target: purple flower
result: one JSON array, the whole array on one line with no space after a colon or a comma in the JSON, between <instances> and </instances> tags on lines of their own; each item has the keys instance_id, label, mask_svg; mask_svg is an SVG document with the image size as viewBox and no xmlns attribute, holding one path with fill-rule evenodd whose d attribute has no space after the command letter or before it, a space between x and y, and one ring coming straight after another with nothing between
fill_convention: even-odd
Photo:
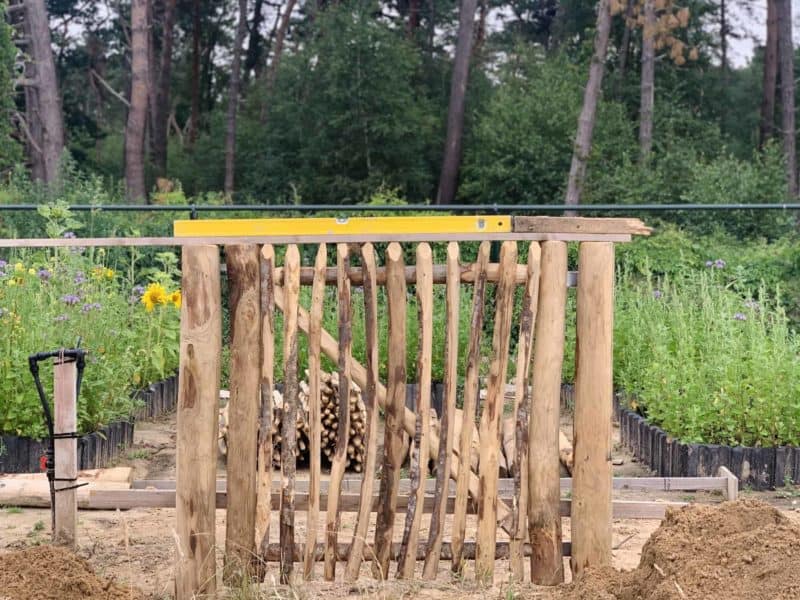
<instances>
[{"instance_id":1,"label":"purple flower","mask_svg":"<svg viewBox=\"0 0 800 600\"><path fill-rule=\"evenodd\" d=\"M714 267L718 269L722 269L726 267L726 262L722 259L718 259L714 261Z\"/></svg>"},{"instance_id":2,"label":"purple flower","mask_svg":"<svg viewBox=\"0 0 800 600\"><path fill-rule=\"evenodd\" d=\"M75 276L74 278L74 282L77 286L87 281L85 275L82 271L78 271Z\"/></svg>"},{"instance_id":3,"label":"purple flower","mask_svg":"<svg viewBox=\"0 0 800 600\"><path fill-rule=\"evenodd\" d=\"M0 259L0 268L3 268L8 264L6 260Z\"/></svg>"},{"instance_id":4,"label":"purple flower","mask_svg":"<svg viewBox=\"0 0 800 600\"><path fill-rule=\"evenodd\" d=\"M713 267L714 263L710 260L707 260L705 264L705 266L709 268Z\"/></svg>"},{"instance_id":5,"label":"purple flower","mask_svg":"<svg viewBox=\"0 0 800 600\"><path fill-rule=\"evenodd\" d=\"M746 321L747 319L746 315L742 313L738 312L733 315L733 319L740 321Z\"/></svg>"},{"instance_id":6,"label":"purple flower","mask_svg":"<svg viewBox=\"0 0 800 600\"><path fill-rule=\"evenodd\" d=\"M57 322L61 322L65 321L69 319L68 315L64 314L63 314L54 318L54 321Z\"/></svg>"},{"instance_id":7,"label":"purple flower","mask_svg":"<svg viewBox=\"0 0 800 600\"><path fill-rule=\"evenodd\" d=\"M74 232L68 231L63 234L63 238L68 239L74 239L76 238L76 234Z\"/></svg>"},{"instance_id":8,"label":"purple flower","mask_svg":"<svg viewBox=\"0 0 800 600\"><path fill-rule=\"evenodd\" d=\"M137 296L140 297L144 294L145 290L145 287L141 285L137 285L132 288L132 294Z\"/></svg>"},{"instance_id":9,"label":"purple flower","mask_svg":"<svg viewBox=\"0 0 800 600\"><path fill-rule=\"evenodd\" d=\"M660 299L663 295L663 294L660 290L656 289L652 292L654 300L655 299Z\"/></svg>"},{"instance_id":10,"label":"purple flower","mask_svg":"<svg viewBox=\"0 0 800 600\"><path fill-rule=\"evenodd\" d=\"M51 273L46 269L39 269L38 273L37 274L41 281L47 281L51 278Z\"/></svg>"},{"instance_id":11,"label":"purple flower","mask_svg":"<svg viewBox=\"0 0 800 600\"><path fill-rule=\"evenodd\" d=\"M744 306L749 309L756 311L760 310L760 303L754 300L748 300L744 302Z\"/></svg>"},{"instance_id":12,"label":"purple flower","mask_svg":"<svg viewBox=\"0 0 800 600\"><path fill-rule=\"evenodd\" d=\"M99 310L102 308L101 304L97 303L85 303L82 307L82 309L81 309L83 313L87 313L91 311L92 310Z\"/></svg>"},{"instance_id":13,"label":"purple flower","mask_svg":"<svg viewBox=\"0 0 800 600\"><path fill-rule=\"evenodd\" d=\"M72 294L68 294L64 296L61 299L64 303L71 306L76 304L80 301L80 297L76 295Z\"/></svg>"}]
</instances>

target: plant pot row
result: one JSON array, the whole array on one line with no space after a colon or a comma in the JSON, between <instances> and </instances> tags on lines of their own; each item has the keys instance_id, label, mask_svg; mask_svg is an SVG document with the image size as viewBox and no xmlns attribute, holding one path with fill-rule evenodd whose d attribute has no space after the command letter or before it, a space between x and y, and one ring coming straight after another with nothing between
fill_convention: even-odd
<instances>
[{"instance_id":1,"label":"plant pot row","mask_svg":"<svg viewBox=\"0 0 800 600\"><path fill-rule=\"evenodd\" d=\"M143 406L127 421L118 421L110 423L99 430L83 436L77 439L78 465L79 470L105 467L125 449L133 444L135 419L153 418L174 410L177 402L178 378L174 375L145 389L134 392L133 397L143 401ZM0 473L32 473L40 471L41 457L45 455L47 441L3 434L0 438Z\"/></svg>"},{"instance_id":2,"label":"plant pot row","mask_svg":"<svg viewBox=\"0 0 800 600\"><path fill-rule=\"evenodd\" d=\"M740 480L740 487L748 486L756 490L765 490L784 486L786 481L800 481L800 448L786 446L776 447L751 447L685 443L673 438L662 429L647 422L645 418L637 413L621 406L617 399L615 403L620 427L621 442L642 462L650 467L660 477L703 477L718 476L719 466L725 466Z\"/></svg>"}]
</instances>

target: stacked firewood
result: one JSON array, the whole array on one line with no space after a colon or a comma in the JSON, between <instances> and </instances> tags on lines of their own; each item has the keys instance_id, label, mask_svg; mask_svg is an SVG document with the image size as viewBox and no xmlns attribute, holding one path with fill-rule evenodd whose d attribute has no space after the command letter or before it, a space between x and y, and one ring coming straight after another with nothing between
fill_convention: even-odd
<instances>
[{"instance_id":1,"label":"stacked firewood","mask_svg":"<svg viewBox=\"0 0 800 600\"><path fill-rule=\"evenodd\" d=\"M327 373L323 372L320 377L321 381L320 389L322 426L321 433L321 447L323 455L331 461L334 456L338 438L339 390L339 372ZM364 438L366 433L367 413L360 388L351 380L349 398L349 419L350 423L347 452L347 468L351 468L357 472L362 471L366 453Z\"/></svg>"}]
</instances>

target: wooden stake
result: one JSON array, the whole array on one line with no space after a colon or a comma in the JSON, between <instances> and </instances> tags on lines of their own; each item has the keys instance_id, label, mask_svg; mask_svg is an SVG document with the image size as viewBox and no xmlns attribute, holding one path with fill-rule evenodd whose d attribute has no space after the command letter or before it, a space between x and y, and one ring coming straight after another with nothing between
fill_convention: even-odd
<instances>
[{"instance_id":1,"label":"wooden stake","mask_svg":"<svg viewBox=\"0 0 800 600\"><path fill-rule=\"evenodd\" d=\"M401 246L391 242L386 251L388 308L389 314L388 368L388 386L385 405L385 431L384 454L375 537L375 548L376 558L373 571L380 580L387 580L389 566L401 465L405 457L402 455L403 437L403 420L405 408L406 382L406 288L403 265L403 254Z\"/></svg>"},{"instance_id":2,"label":"wooden stake","mask_svg":"<svg viewBox=\"0 0 800 600\"><path fill-rule=\"evenodd\" d=\"M571 529L572 548L571 565L574 576L579 576L587 567L596 568L609 565L611 561L612 529L612 491L611 430L613 387L612 379L613 361L612 350L613 328L614 247L612 243L581 243L579 251L579 280L577 296L577 332L574 425L574 454Z\"/></svg>"},{"instance_id":3,"label":"wooden stake","mask_svg":"<svg viewBox=\"0 0 800 600\"><path fill-rule=\"evenodd\" d=\"M514 494L512 532L509 548L510 570L515 581L522 582L524 578L523 553L522 548L527 532L528 464L528 429L530 406L531 362L533 347L533 333L537 315L540 272L541 249L538 243L532 242L529 247L527 266L527 280L520 315L520 325L517 348L515 397L512 418L515 425L515 452L511 470L514 481Z\"/></svg>"},{"instance_id":4,"label":"wooden stake","mask_svg":"<svg viewBox=\"0 0 800 600\"><path fill-rule=\"evenodd\" d=\"M269 541L270 503L270 494L272 478L272 435L275 337L274 330L274 314L275 310L274 291L274 281L275 259L274 248L270 245L264 245L261 251L260 266L261 358L260 374L261 378L259 419L257 491L255 532L255 541L259 557L263 561Z\"/></svg>"},{"instance_id":5,"label":"wooden stake","mask_svg":"<svg viewBox=\"0 0 800 600\"><path fill-rule=\"evenodd\" d=\"M53 543L74 547L76 543L77 505L77 488L58 491L72 486L77 482L71 480L77 478L77 438L72 438L54 439L54 461L55 477L60 480L54 481L55 495L55 528L53 532ZM75 359L57 359L54 368L54 433L59 434L76 432L77 428L77 394L76 386L77 372Z\"/></svg>"},{"instance_id":6,"label":"wooden stake","mask_svg":"<svg viewBox=\"0 0 800 600\"><path fill-rule=\"evenodd\" d=\"M401 553L398 566L398 578L413 579L419 536L419 530L423 512L421 507L425 494L425 482L427 478L429 454L431 381L433 322L432 252L428 243L420 243L417 248L416 258L417 276L416 288L419 324L418 329L417 373L419 380L417 390L416 415L416 427L410 461L411 492L404 530Z\"/></svg>"},{"instance_id":7,"label":"wooden stake","mask_svg":"<svg viewBox=\"0 0 800 600\"><path fill-rule=\"evenodd\" d=\"M236 245L226 247L225 252L229 293L229 308L231 323L230 397L228 406L229 424L227 443L227 479L228 501L226 521L225 563L224 579L234 578L249 571L255 549L254 527L256 518L257 480L257 443L259 419L261 348L259 249L257 245Z\"/></svg>"},{"instance_id":8,"label":"wooden stake","mask_svg":"<svg viewBox=\"0 0 800 600\"><path fill-rule=\"evenodd\" d=\"M309 367L309 433L310 449L309 488L309 507L307 521L307 535L304 558L304 578L309 579L312 574L314 563L313 557L316 546L319 511L319 492L321 473L321 443L320 382L321 362L320 349L324 299L325 295L324 273L327 262L327 248L325 244L320 244L315 263L315 275L312 293L308 341L309 347L308 363Z\"/></svg>"},{"instance_id":9,"label":"wooden stake","mask_svg":"<svg viewBox=\"0 0 800 600\"><path fill-rule=\"evenodd\" d=\"M216 589L215 530L217 438L221 342L221 309L219 249L215 246L186 246L182 254L182 291L179 393L177 415L176 491L177 555L175 594L177 600L187 600L202 595L214 596Z\"/></svg>"},{"instance_id":10,"label":"wooden stake","mask_svg":"<svg viewBox=\"0 0 800 600\"><path fill-rule=\"evenodd\" d=\"M298 334L299 280L300 254L297 245L289 245L286 251L285 260L285 274L286 278L284 286L285 296L283 353L284 361L284 383L281 449L282 489L280 513L280 544L281 548L280 575L281 584L286 585L290 584L293 567L295 493L296 447L296 417L298 401Z\"/></svg>"},{"instance_id":11,"label":"wooden stake","mask_svg":"<svg viewBox=\"0 0 800 600\"><path fill-rule=\"evenodd\" d=\"M508 362L508 356L515 289L513 275L517 259L516 242L504 242L501 249L500 260L502 277L497 287L494 328L492 346L492 357L487 385L487 394L480 423L481 450L480 454L479 475L481 494L478 498L478 515L476 569L476 576L479 581L490 584L493 580L497 519L496 502L498 479L498 462L499 444L492 441L499 440Z\"/></svg>"},{"instance_id":12,"label":"wooden stake","mask_svg":"<svg viewBox=\"0 0 800 600\"><path fill-rule=\"evenodd\" d=\"M452 534L452 547L453 551L452 572L462 573L462 551L465 538L468 479L471 470L470 457L478 390L478 381L481 353L480 345L485 299L486 277L486 268L489 258L490 244L484 241L479 248L477 259L477 272L473 295L473 305L470 326L470 336L465 377L461 430L458 450L459 456L458 474L456 478L456 502L453 515Z\"/></svg>"},{"instance_id":13,"label":"wooden stake","mask_svg":"<svg viewBox=\"0 0 800 600\"><path fill-rule=\"evenodd\" d=\"M541 274L538 314L536 321L533 363L533 392L529 426L529 484L528 515L530 542L532 547L531 564L532 582L541 585L555 585L563 582L563 565L561 555L561 521L559 511L560 490L559 473L559 416L565 325L566 289L563 284L567 266L567 250L565 242L551 242L542 243Z\"/></svg>"},{"instance_id":14,"label":"wooden stake","mask_svg":"<svg viewBox=\"0 0 800 600\"><path fill-rule=\"evenodd\" d=\"M370 519L377 451L378 410L376 395L379 379L379 367L378 312L375 252L371 243L362 245L361 253L364 275L364 288L363 292L364 302L367 384L364 390L364 400L367 412L366 430L364 436L367 451L361 487L361 498L350 552L345 572L345 581L352 582L358 578Z\"/></svg>"},{"instance_id":15,"label":"wooden stake","mask_svg":"<svg viewBox=\"0 0 800 600\"><path fill-rule=\"evenodd\" d=\"M444 522L446 517L446 502L449 490L450 462L453 447L455 407L458 377L458 346L460 303L459 243L451 242L447 248L446 326L445 343L444 401L442 405L440 443L436 466L435 506L432 515L423 573L423 579L434 580L437 574L443 539Z\"/></svg>"},{"instance_id":16,"label":"wooden stake","mask_svg":"<svg viewBox=\"0 0 800 600\"><path fill-rule=\"evenodd\" d=\"M326 513L326 544L324 574L326 580L333 581L335 577L336 556L335 552L340 524L339 499L341 484L346 466L350 421L350 394L352 326L350 282L346 275L349 259L349 252L347 244L337 244L337 264L339 276L338 295L339 341L339 396L337 442L331 468L328 501Z\"/></svg>"}]
</instances>

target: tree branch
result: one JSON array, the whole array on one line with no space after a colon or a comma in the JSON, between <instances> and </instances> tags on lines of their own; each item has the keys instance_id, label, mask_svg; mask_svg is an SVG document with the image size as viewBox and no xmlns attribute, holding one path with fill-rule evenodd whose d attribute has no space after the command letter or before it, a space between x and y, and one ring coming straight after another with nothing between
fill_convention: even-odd
<instances>
[{"instance_id":1,"label":"tree branch","mask_svg":"<svg viewBox=\"0 0 800 600\"><path fill-rule=\"evenodd\" d=\"M106 89L119 100L127 107L130 108L130 103L123 95L118 92L103 78L93 69L90 69L90 74Z\"/></svg>"}]
</instances>

